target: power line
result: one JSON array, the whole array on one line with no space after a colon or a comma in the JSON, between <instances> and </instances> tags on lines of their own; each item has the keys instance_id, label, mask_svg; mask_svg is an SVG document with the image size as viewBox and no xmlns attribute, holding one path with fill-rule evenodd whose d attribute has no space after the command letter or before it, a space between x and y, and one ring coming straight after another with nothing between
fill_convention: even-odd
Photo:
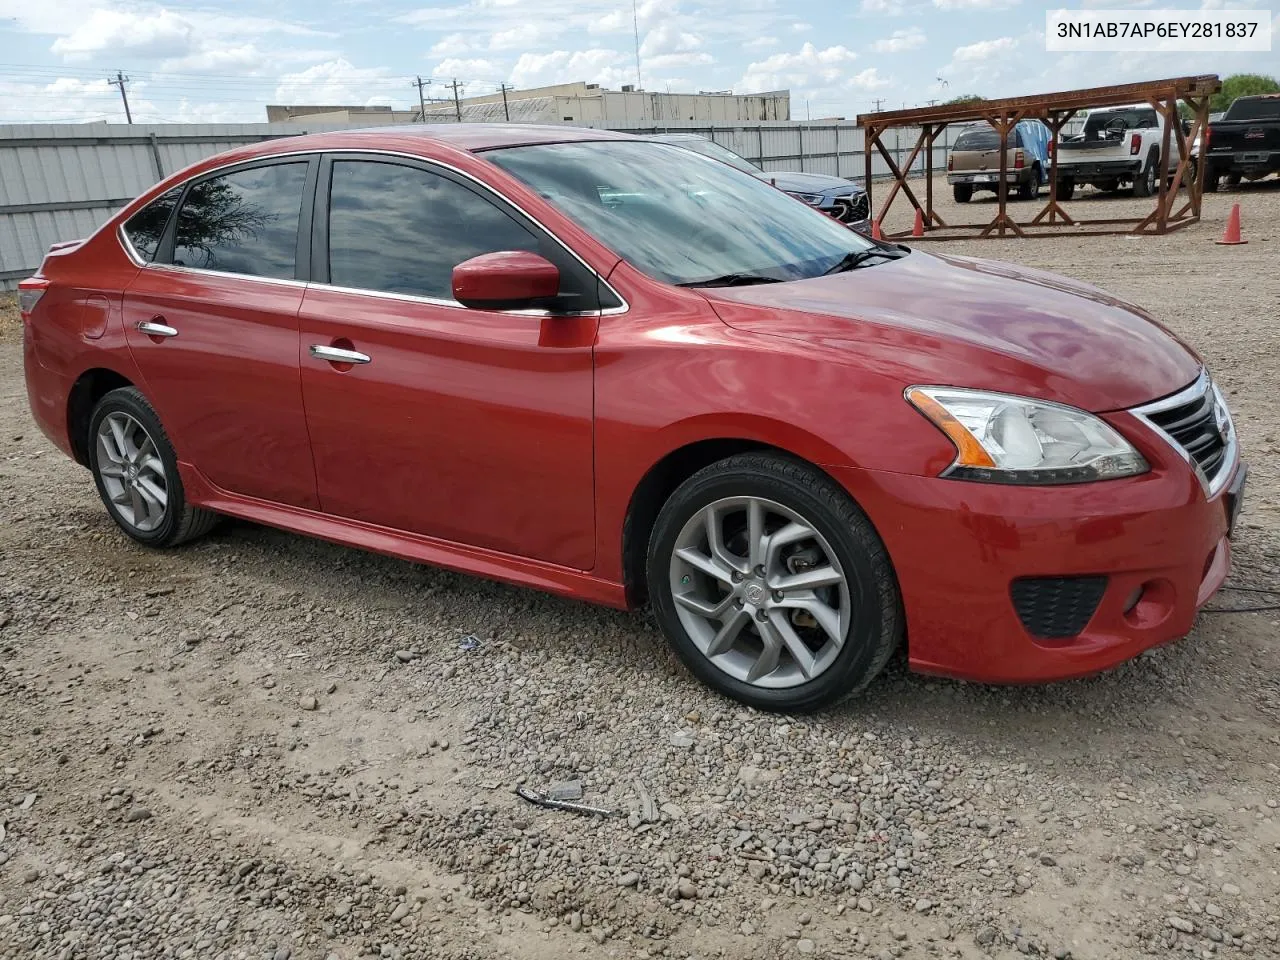
<instances>
[{"instance_id":1,"label":"power line","mask_svg":"<svg viewBox=\"0 0 1280 960\"><path fill-rule=\"evenodd\" d=\"M130 78L125 77L120 71L117 71L115 80L108 78L108 83L113 86L117 86L120 92L124 107L128 125L133 123L127 96L126 86Z\"/></svg>"}]
</instances>

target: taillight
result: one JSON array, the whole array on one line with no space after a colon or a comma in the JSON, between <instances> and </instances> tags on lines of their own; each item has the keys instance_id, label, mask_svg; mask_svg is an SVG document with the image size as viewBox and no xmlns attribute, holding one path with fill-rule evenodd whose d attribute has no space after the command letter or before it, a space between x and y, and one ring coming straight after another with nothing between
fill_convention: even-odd
<instances>
[{"instance_id":1,"label":"taillight","mask_svg":"<svg viewBox=\"0 0 1280 960\"><path fill-rule=\"evenodd\" d=\"M1022 169L1025 165L1025 158L1024 153L1021 149L1015 150L1014 161L1014 169Z\"/></svg>"},{"instance_id":2,"label":"taillight","mask_svg":"<svg viewBox=\"0 0 1280 960\"><path fill-rule=\"evenodd\" d=\"M949 156L947 162L947 168L948 172L952 172L954 169L954 156Z\"/></svg>"},{"instance_id":3,"label":"taillight","mask_svg":"<svg viewBox=\"0 0 1280 960\"><path fill-rule=\"evenodd\" d=\"M1049 157L1053 157L1056 151L1056 141L1052 140L1048 142L1047 149L1047 154Z\"/></svg>"},{"instance_id":4,"label":"taillight","mask_svg":"<svg viewBox=\"0 0 1280 960\"><path fill-rule=\"evenodd\" d=\"M1201 149L1207 151L1209 147L1212 129L1210 125L1205 125L1202 130L1201 137Z\"/></svg>"},{"instance_id":5,"label":"taillight","mask_svg":"<svg viewBox=\"0 0 1280 960\"><path fill-rule=\"evenodd\" d=\"M1139 154L1141 147L1141 134L1135 133L1131 135L1130 150L1130 155L1135 156Z\"/></svg>"},{"instance_id":6,"label":"taillight","mask_svg":"<svg viewBox=\"0 0 1280 960\"><path fill-rule=\"evenodd\" d=\"M49 285L49 281L41 278L28 278L19 282L18 299L20 313L24 319L30 316Z\"/></svg>"}]
</instances>

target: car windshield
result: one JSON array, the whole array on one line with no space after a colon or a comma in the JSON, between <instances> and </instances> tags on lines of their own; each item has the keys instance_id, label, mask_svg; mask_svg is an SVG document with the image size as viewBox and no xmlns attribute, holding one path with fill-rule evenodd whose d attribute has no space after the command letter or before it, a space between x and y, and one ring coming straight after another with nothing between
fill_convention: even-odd
<instances>
[{"instance_id":1,"label":"car windshield","mask_svg":"<svg viewBox=\"0 0 1280 960\"><path fill-rule=\"evenodd\" d=\"M700 138L694 138L669 141L665 141L683 148L688 149L720 161L754 176L760 176L761 170L742 157L731 150L713 141Z\"/></svg>"},{"instance_id":2,"label":"car windshield","mask_svg":"<svg viewBox=\"0 0 1280 960\"><path fill-rule=\"evenodd\" d=\"M682 148L653 141L602 141L503 148L485 153L487 159L524 182L642 272L672 284L694 284L730 277L786 281L817 277L838 267L852 254L875 246L852 231L757 178Z\"/></svg>"}]
</instances>

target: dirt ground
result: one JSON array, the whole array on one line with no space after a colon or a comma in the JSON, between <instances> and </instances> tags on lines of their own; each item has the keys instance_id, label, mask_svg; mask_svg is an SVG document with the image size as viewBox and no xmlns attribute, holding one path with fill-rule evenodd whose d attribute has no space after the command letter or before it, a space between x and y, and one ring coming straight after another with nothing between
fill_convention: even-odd
<instances>
[{"instance_id":1,"label":"dirt ground","mask_svg":"<svg viewBox=\"0 0 1280 960\"><path fill-rule=\"evenodd\" d=\"M847 957L1044 956L1107 960L1146 956L1280 956L1280 612L1205 613L1191 636L1099 678L1038 688L998 688L915 677L897 661L863 698L813 718L789 719L746 711L711 694L684 673L648 621L229 521L189 549L153 554L131 544L108 521L87 473L54 450L29 419L12 308L0 334L0 958L274 958ZM1276 182L1207 197L1205 222L1168 238L1084 238L950 243L924 249L1003 258L1079 276L1138 302L1196 346L1228 391L1252 473L1230 586L1212 605L1219 609L1278 604L1280 560L1280 184ZM607 821L539 810L512 795L514 784L579 780L587 802L620 811ZM1247 247L1215 246L1231 202L1242 203ZM1071 205L1119 211L1146 203L1098 196Z\"/></svg>"}]
</instances>

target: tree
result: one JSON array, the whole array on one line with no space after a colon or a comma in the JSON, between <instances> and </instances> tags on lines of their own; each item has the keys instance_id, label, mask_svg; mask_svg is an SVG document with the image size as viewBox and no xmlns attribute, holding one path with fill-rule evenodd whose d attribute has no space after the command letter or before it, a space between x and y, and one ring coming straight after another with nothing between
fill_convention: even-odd
<instances>
[{"instance_id":1,"label":"tree","mask_svg":"<svg viewBox=\"0 0 1280 960\"><path fill-rule=\"evenodd\" d=\"M957 105L981 102L986 98L972 94L967 94L952 98L944 102L944 105Z\"/></svg>"},{"instance_id":2,"label":"tree","mask_svg":"<svg viewBox=\"0 0 1280 960\"><path fill-rule=\"evenodd\" d=\"M1280 84L1274 77L1256 74L1235 74L1224 79L1221 91L1212 97L1210 107L1211 112L1225 111L1237 97L1280 92Z\"/></svg>"}]
</instances>

